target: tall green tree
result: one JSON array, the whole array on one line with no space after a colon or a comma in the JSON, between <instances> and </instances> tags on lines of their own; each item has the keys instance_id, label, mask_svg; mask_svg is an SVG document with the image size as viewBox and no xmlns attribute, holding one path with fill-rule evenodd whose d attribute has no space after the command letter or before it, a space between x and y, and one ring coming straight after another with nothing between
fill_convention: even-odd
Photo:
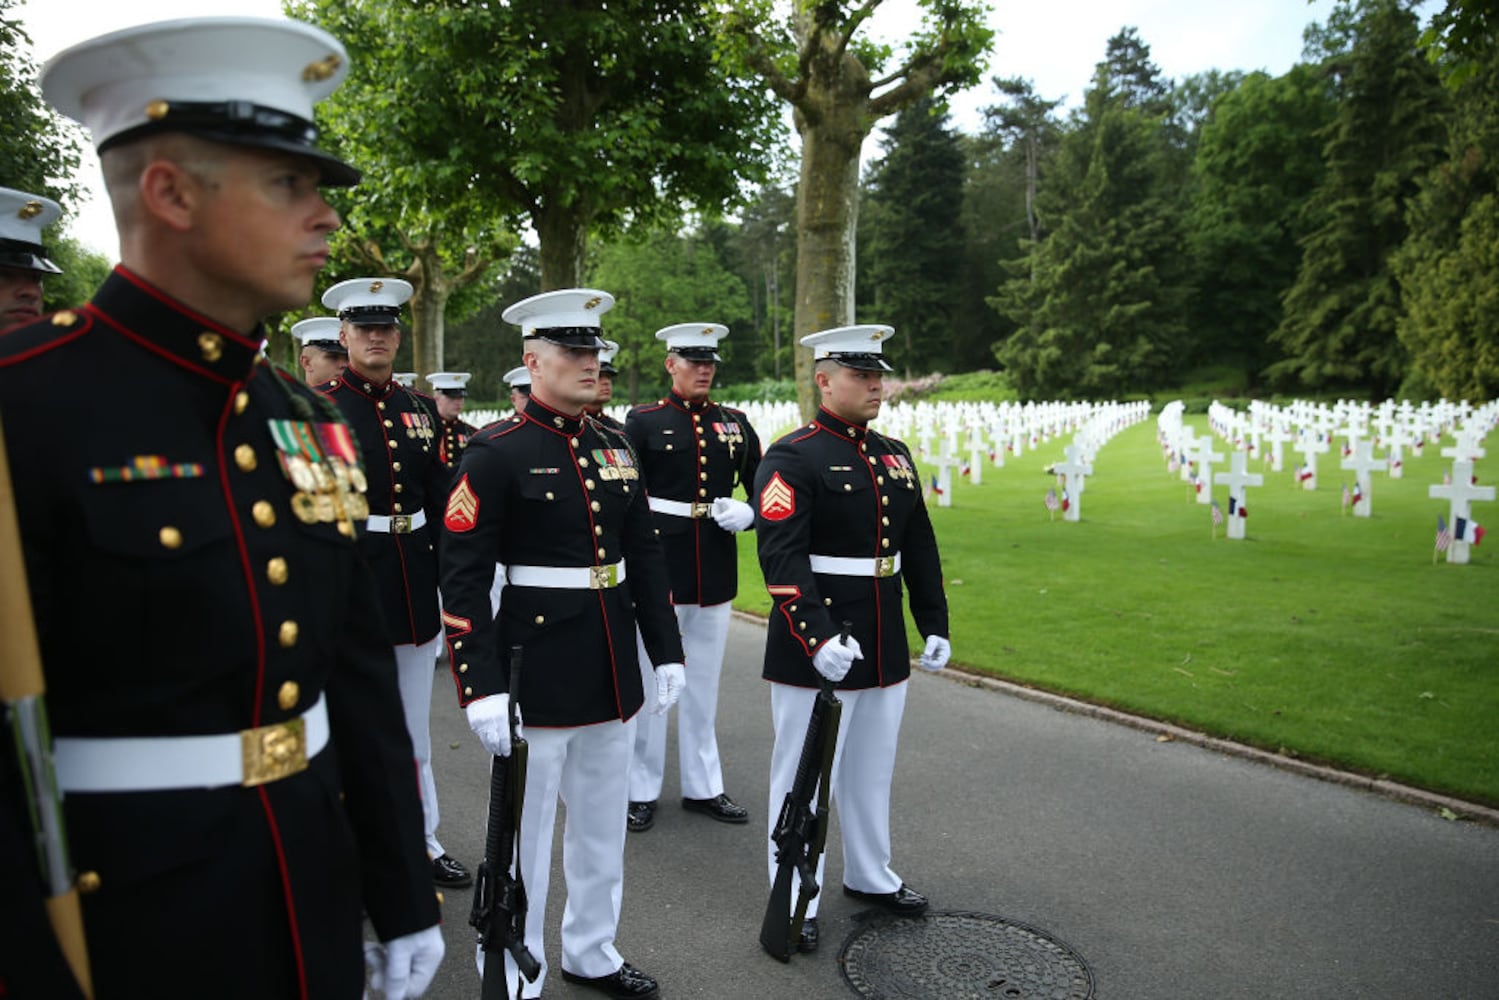
<instances>
[{"instance_id":1,"label":"tall green tree","mask_svg":"<svg viewBox=\"0 0 1499 1000\"><path fill-rule=\"evenodd\" d=\"M341 39L345 23L373 46L369 56L385 87L372 95L362 122L370 144L387 147L386 168L411 172L429 193L429 206L470 197L493 212L526 218L538 235L543 289L576 285L582 276L588 235L594 230L676 217L685 204L717 207L738 199L742 183L760 178L778 128L770 99L739 76L714 48L710 16L702 3L663 4L654 0L512 0L506 3L471 3L464 0L307 0Z\"/></svg>"},{"instance_id":2,"label":"tall green tree","mask_svg":"<svg viewBox=\"0 0 1499 1000\"><path fill-rule=\"evenodd\" d=\"M1499 395L1499 59L1483 59L1455 85L1450 145L1445 158L1427 177L1408 214L1409 234L1392 261L1405 309L1397 325L1398 338L1410 355L1414 371L1406 390L1422 395L1439 393L1449 398L1492 399Z\"/></svg>"},{"instance_id":3,"label":"tall green tree","mask_svg":"<svg viewBox=\"0 0 1499 1000\"><path fill-rule=\"evenodd\" d=\"M1324 177L1322 154L1326 128L1335 111L1334 97L1323 73L1312 65L1298 64L1280 78L1254 72L1216 102L1201 128L1193 167L1194 193L1188 219L1188 256L1196 273L1190 323L1198 338L1195 361L1232 364L1255 376L1280 357L1268 340L1282 320L1282 298L1297 277L1301 240L1307 235L1309 216L1303 208Z\"/></svg>"},{"instance_id":4,"label":"tall green tree","mask_svg":"<svg viewBox=\"0 0 1499 1000\"><path fill-rule=\"evenodd\" d=\"M743 279L749 292L752 311L751 322L760 347L755 353L755 377L779 380L790 375L793 365L791 327L795 278L795 194L780 186L765 185L740 213L740 225L733 230L725 263Z\"/></svg>"},{"instance_id":5,"label":"tall green tree","mask_svg":"<svg viewBox=\"0 0 1499 1000\"><path fill-rule=\"evenodd\" d=\"M1404 307L1390 261L1408 233L1406 214L1423 178L1443 155L1446 97L1432 65L1418 52L1416 17L1397 0L1362 0L1352 7L1356 15L1352 49L1327 68L1341 79L1337 115L1328 130L1325 149L1326 177L1306 205L1314 224L1304 241L1297 279L1284 298L1284 317L1273 338L1287 356L1269 368L1271 378L1296 387L1358 386L1378 397L1392 392L1403 380L1408 359L1396 331Z\"/></svg>"},{"instance_id":6,"label":"tall green tree","mask_svg":"<svg viewBox=\"0 0 1499 1000\"><path fill-rule=\"evenodd\" d=\"M17 0L0 0L0 185L45 196L59 202L67 214L80 197L75 175L79 166L80 146L79 131L44 104L37 83L37 68L32 56L32 42L14 12Z\"/></svg>"},{"instance_id":7,"label":"tall green tree","mask_svg":"<svg viewBox=\"0 0 1499 1000\"><path fill-rule=\"evenodd\" d=\"M895 326L896 336L883 350L893 365L907 374L952 368L956 309L961 284L964 247L963 217L964 154L943 104L927 96L899 113L884 133L883 157L870 168L867 181L867 218L860 231L868 231L868 261L863 280L873 292L873 319Z\"/></svg>"},{"instance_id":8,"label":"tall green tree","mask_svg":"<svg viewBox=\"0 0 1499 1000\"><path fill-rule=\"evenodd\" d=\"M621 344L615 363L620 372L616 394L619 401L633 403L659 395L667 383L663 363L666 351L654 333L665 326L686 322L715 322L725 324L733 331L746 329L752 313L744 281L725 266L715 245L699 232L679 233L658 228L635 232L599 245L587 278L594 286L612 291L617 303L606 319L606 337ZM720 384L736 380L753 371L754 340L731 336L720 342Z\"/></svg>"},{"instance_id":9,"label":"tall green tree","mask_svg":"<svg viewBox=\"0 0 1499 1000\"><path fill-rule=\"evenodd\" d=\"M926 95L942 96L978 82L993 33L985 24L986 4L962 0L917 0L923 18L900 55L859 34L884 0L865 0L857 5L831 0L793 0L789 5L763 0L720 1L723 40L756 71L764 86L790 106L802 146L798 198L795 336L852 322L855 287L855 238L858 210L860 152L863 140L881 119L905 109ZM813 409L810 351L797 348L795 370L801 409L809 416Z\"/></svg>"},{"instance_id":10,"label":"tall green tree","mask_svg":"<svg viewBox=\"0 0 1499 1000\"><path fill-rule=\"evenodd\" d=\"M1110 40L1106 59L1098 65L1082 111L1062 141L1046 182L1041 186L1039 214L1043 238L1030 242L991 304L1018 327L994 352L1021 394L1067 397L1118 395L1154 386L1181 362L1187 348L1184 310L1189 280L1182 251L1181 148L1173 142L1169 90L1135 30L1127 28Z\"/></svg>"}]
</instances>

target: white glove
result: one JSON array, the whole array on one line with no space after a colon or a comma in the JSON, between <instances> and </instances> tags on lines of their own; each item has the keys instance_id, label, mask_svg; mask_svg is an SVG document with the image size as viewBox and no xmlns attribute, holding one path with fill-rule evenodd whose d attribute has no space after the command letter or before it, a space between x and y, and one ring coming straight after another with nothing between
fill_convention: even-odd
<instances>
[{"instance_id":1,"label":"white glove","mask_svg":"<svg viewBox=\"0 0 1499 1000\"><path fill-rule=\"evenodd\" d=\"M511 748L508 713L510 696L507 692L480 698L469 704L465 710L469 726L478 737L485 750L494 756L509 756Z\"/></svg>"},{"instance_id":2,"label":"white glove","mask_svg":"<svg viewBox=\"0 0 1499 1000\"><path fill-rule=\"evenodd\" d=\"M834 683L841 681L847 674L855 660L864 658L856 638L849 636L845 643L836 639L827 642L813 657L813 667L818 673Z\"/></svg>"},{"instance_id":3,"label":"white glove","mask_svg":"<svg viewBox=\"0 0 1499 1000\"><path fill-rule=\"evenodd\" d=\"M657 689L656 702L651 714L662 715L676 703L685 687L685 669L682 663L666 663L656 667L655 674Z\"/></svg>"},{"instance_id":4,"label":"white glove","mask_svg":"<svg viewBox=\"0 0 1499 1000\"><path fill-rule=\"evenodd\" d=\"M918 660L918 664L923 670L934 672L942 670L948 662L951 652L950 640L937 635L929 635L926 640L925 648Z\"/></svg>"},{"instance_id":5,"label":"white glove","mask_svg":"<svg viewBox=\"0 0 1499 1000\"><path fill-rule=\"evenodd\" d=\"M398 1000L420 997L429 987L444 954L445 946L440 927L434 926L381 943L365 942L364 948L366 964L370 973L370 988L383 993L386 1000Z\"/></svg>"},{"instance_id":6,"label":"white glove","mask_svg":"<svg viewBox=\"0 0 1499 1000\"><path fill-rule=\"evenodd\" d=\"M754 509L747 503L727 497L714 499L711 508L711 515L719 527L728 532L740 532L750 527L754 521Z\"/></svg>"}]
</instances>

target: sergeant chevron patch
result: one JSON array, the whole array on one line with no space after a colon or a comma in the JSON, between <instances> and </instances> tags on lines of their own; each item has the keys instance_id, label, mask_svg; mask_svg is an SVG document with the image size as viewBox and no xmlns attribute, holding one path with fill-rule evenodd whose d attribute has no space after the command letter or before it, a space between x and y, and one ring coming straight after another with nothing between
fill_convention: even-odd
<instances>
[{"instance_id":1,"label":"sergeant chevron patch","mask_svg":"<svg viewBox=\"0 0 1499 1000\"><path fill-rule=\"evenodd\" d=\"M469 484L468 475L464 476L450 494L445 513L444 524L450 530L456 532L467 532L475 526L479 504L478 499Z\"/></svg>"},{"instance_id":2,"label":"sergeant chevron patch","mask_svg":"<svg viewBox=\"0 0 1499 1000\"><path fill-rule=\"evenodd\" d=\"M795 514L795 495L792 489L777 472L761 491L760 498L760 507L762 516L771 521L783 520Z\"/></svg>"}]
</instances>

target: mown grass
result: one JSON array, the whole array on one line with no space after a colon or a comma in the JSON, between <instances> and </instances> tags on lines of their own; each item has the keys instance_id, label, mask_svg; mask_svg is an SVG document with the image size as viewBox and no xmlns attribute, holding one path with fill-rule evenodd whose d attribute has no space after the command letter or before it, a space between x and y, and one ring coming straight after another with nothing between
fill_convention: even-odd
<instances>
[{"instance_id":1,"label":"mown grass","mask_svg":"<svg viewBox=\"0 0 1499 1000\"><path fill-rule=\"evenodd\" d=\"M1491 804L1499 804L1499 593L1495 581L1495 535L1464 567L1431 560L1436 517L1447 506L1426 496L1448 464L1432 446L1420 460L1407 455L1405 478L1374 477L1372 519L1353 518L1340 510L1340 483L1353 480L1324 457L1321 488L1313 493L1291 486L1293 460L1248 494L1248 539L1211 538L1210 508L1192 502L1187 486L1165 471L1152 418L1120 434L1099 453L1082 502L1080 524L1050 519L1042 501L1051 481L1043 467L1061 457L1062 438L1000 468L985 467L982 486L957 481L952 508L932 508L947 580L955 662L999 677L1177 723L1209 733ZM764 615L769 604L749 533L741 538L739 608ZM1205 434L1205 419L1188 421Z\"/></svg>"}]
</instances>

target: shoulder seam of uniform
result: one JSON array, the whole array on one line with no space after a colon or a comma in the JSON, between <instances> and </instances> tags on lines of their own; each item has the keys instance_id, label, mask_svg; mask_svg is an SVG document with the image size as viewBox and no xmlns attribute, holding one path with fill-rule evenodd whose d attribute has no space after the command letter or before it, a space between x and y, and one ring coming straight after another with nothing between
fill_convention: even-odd
<instances>
[{"instance_id":1,"label":"shoulder seam of uniform","mask_svg":"<svg viewBox=\"0 0 1499 1000\"><path fill-rule=\"evenodd\" d=\"M71 327L65 331L57 330L51 338L11 356L0 355L0 368L15 365L46 353L74 340L91 330L93 326L93 317L85 310L72 310L80 319L77 325ZM18 334L34 325L47 321L47 317L42 317L29 324L19 326L0 332L7 336Z\"/></svg>"}]
</instances>

